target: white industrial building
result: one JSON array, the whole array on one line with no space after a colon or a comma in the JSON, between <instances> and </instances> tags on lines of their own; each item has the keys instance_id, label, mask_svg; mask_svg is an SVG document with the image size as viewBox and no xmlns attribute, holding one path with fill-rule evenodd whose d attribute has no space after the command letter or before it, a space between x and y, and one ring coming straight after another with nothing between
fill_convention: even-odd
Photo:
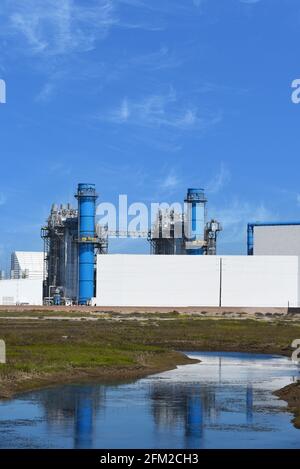
<instances>
[{"instance_id":1,"label":"white industrial building","mask_svg":"<svg viewBox=\"0 0 300 469\"><path fill-rule=\"evenodd\" d=\"M97 306L140 307L219 307L299 307L299 256L209 256L127 255L106 255L97 257L97 291L96 302Z\"/></svg>"},{"instance_id":2,"label":"white industrial building","mask_svg":"<svg viewBox=\"0 0 300 469\"><path fill-rule=\"evenodd\" d=\"M36 279L43 280L44 258L44 252L28 252L14 251L11 256L11 279Z\"/></svg>"},{"instance_id":3,"label":"white industrial building","mask_svg":"<svg viewBox=\"0 0 300 469\"><path fill-rule=\"evenodd\" d=\"M102 254L97 256L96 289L95 304L100 307L165 307L169 308L190 307L257 307L300 307L300 224L253 223L248 226L248 256L168 255L136 255ZM24 304L43 305L43 284L44 254L40 252L17 252L12 253L11 262L11 280L0 280L0 305L19 305ZM76 274L78 266L72 263L72 268Z\"/></svg>"},{"instance_id":4,"label":"white industrial building","mask_svg":"<svg viewBox=\"0 0 300 469\"><path fill-rule=\"evenodd\" d=\"M300 256L300 224L275 224L268 223L270 224L253 224L253 255L295 255Z\"/></svg>"},{"instance_id":5,"label":"white industrial building","mask_svg":"<svg viewBox=\"0 0 300 469\"><path fill-rule=\"evenodd\" d=\"M300 307L300 295L299 256L293 256L180 256L158 255L112 255L97 255L97 286L96 305L106 307L216 307L220 306L227 307ZM0 305L43 305L42 279L13 279L0 281Z\"/></svg>"},{"instance_id":6,"label":"white industrial building","mask_svg":"<svg viewBox=\"0 0 300 469\"><path fill-rule=\"evenodd\" d=\"M44 257L43 252L26 252L14 251L11 256L11 279L0 279L0 305L4 306L23 305L43 305L43 279Z\"/></svg>"},{"instance_id":7,"label":"white industrial building","mask_svg":"<svg viewBox=\"0 0 300 469\"><path fill-rule=\"evenodd\" d=\"M43 305L42 279L11 279L9 280L0 280L0 306L27 305Z\"/></svg>"}]
</instances>

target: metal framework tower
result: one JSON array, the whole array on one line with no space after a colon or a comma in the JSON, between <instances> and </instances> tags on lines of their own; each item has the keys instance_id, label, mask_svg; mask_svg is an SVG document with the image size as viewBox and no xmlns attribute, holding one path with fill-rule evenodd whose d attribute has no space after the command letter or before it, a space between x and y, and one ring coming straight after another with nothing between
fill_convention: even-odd
<instances>
[{"instance_id":1,"label":"metal framework tower","mask_svg":"<svg viewBox=\"0 0 300 469\"><path fill-rule=\"evenodd\" d=\"M59 289L63 290L63 295L76 298L77 280L76 274L77 270L77 223L78 217L77 210L68 205L62 205L58 206L53 204L47 223L41 230L41 236L44 241L44 298L51 297L55 290Z\"/></svg>"},{"instance_id":2,"label":"metal framework tower","mask_svg":"<svg viewBox=\"0 0 300 469\"><path fill-rule=\"evenodd\" d=\"M176 255L185 254L184 240L183 236L184 230L184 218L182 214L175 213L175 210L159 210L155 223L148 235L148 240L150 243L152 254L163 255ZM177 236L177 230L178 232L180 236Z\"/></svg>"},{"instance_id":3,"label":"metal framework tower","mask_svg":"<svg viewBox=\"0 0 300 469\"><path fill-rule=\"evenodd\" d=\"M189 189L185 201L185 213L179 213L172 210L159 210L154 225L149 233L148 238L151 248L151 254L162 255L216 255L218 233L223 230L220 223L213 219L206 223L206 207L207 201L203 189Z\"/></svg>"},{"instance_id":4,"label":"metal framework tower","mask_svg":"<svg viewBox=\"0 0 300 469\"><path fill-rule=\"evenodd\" d=\"M205 231L206 253L208 255L216 255L217 253L217 241L218 233L222 231L222 227L220 223L213 219L206 224Z\"/></svg>"},{"instance_id":5,"label":"metal framework tower","mask_svg":"<svg viewBox=\"0 0 300 469\"><path fill-rule=\"evenodd\" d=\"M95 202L97 197L95 193L95 185L81 184L77 193L79 209L73 208L69 205L53 205L46 225L41 230L41 236L44 241L44 298L45 302L53 303L55 294L59 293L62 302L66 301L76 303L87 304L94 295L94 273L95 253L106 254L108 247L107 232L99 226L95 227ZM87 290L83 287L87 283L92 285ZM79 289L82 295L79 299L80 294Z\"/></svg>"}]
</instances>

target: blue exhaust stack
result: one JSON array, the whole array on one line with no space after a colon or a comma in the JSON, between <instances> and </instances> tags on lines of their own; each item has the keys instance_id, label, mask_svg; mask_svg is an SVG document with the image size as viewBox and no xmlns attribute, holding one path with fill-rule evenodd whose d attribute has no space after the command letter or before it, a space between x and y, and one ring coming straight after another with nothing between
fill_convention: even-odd
<instances>
[{"instance_id":1,"label":"blue exhaust stack","mask_svg":"<svg viewBox=\"0 0 300 469\"><path fill-rule=\"evenodd\" d=\"M95 252L95 243L96 239L95 230L95 207L97 198L96 189L94 184L85 184L78 184L78 190L76 197L78 200L78 225L79 257L79 305L87 305L94 296L95 286L94 274Z\"/></svg>"},{"instance_id":2,"label":"blue exhaust stack","mask_svg":"<svg viewBox=\"0 0 300 469\"><path fill-rule=\"evenodd\" d=\"M185 201L187 205L188 221L188 236L189 240L186 244L186 253L189 255L204 255L204 237L206 209L206 205L207 201L203 189L198 189L190 188L188 190L187 197Z\"/></svg>"}]
</instances>

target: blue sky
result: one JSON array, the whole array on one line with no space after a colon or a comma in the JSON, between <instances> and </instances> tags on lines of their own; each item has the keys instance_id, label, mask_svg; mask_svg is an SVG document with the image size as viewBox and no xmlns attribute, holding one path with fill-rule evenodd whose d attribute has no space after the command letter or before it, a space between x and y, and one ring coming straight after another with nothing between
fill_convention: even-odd
<instances>
[{"instance_id":1,"label":"blue sky","mask_svg":"<svg viewBox=\"0 0 300 469\"><path fill-rule=\"evenodd\" d=\"M297 0L2 0L0 7L0 76L7 84L7 103L0 106L0 264L6 269L11 250L41 250L39 231L53 202L72 202L77 182L95 182L102 201L116 202L118 194L128 194L130 202L182 201L188 187L203 187L207 190L209 216L218 218L224 226L219 248L220 253L244 253L246 249L246 225L249 220L279 220L300 219L300 202L298 140L300 125L300 107L291 102L291 82L300 76L299 36L300 26L300 4ZM148 249L144 242L115 241L111 249L120 252Z\"/></svg>"}]
</instances>

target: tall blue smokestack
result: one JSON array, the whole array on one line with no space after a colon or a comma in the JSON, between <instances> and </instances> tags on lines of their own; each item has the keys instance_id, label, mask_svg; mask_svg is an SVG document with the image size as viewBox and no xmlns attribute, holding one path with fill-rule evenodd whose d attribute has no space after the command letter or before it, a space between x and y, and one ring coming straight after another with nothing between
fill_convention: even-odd
<instances>
[{"instance_id":1,"label":"tall blue smokestack","mask_svg":"<svg viewBox=\"0 0 300 469\"><path fill-rule=\"evenodd\" d=\"M85 183L78 185L78 190L76 197L78 200L78 207L79 255L79 305L87 305L94 296L94 282L94 271L95 233L95 208L97 197L95 185Z\"/></svg>"},{"instance_id":2,"label":"tall blue smokestack","mask_svg":"<svg viewBox=\"0 0 300 469\"><path fill-rule=\"evenodd\" d=\"M185 201L187 205L187 221L188 225L187 228L188 234L187 236L189 240L186 244L186 251L188 255L204 255L204 237L206 210L206 203L207 201L203 189L198 189L190 188L188 190L187 197Z\"/></svg>"}]
</instances>

